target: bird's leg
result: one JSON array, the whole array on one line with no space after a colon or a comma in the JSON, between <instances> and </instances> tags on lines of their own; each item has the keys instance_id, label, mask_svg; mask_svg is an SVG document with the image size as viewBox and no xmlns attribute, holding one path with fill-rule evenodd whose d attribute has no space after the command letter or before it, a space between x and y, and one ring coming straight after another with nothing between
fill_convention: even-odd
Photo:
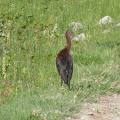
<instances>
[{"instance_id":1,"label":"bird's leg","mask_svg":"<svg viewBox=\"0 0 120 120\"><path fill-rule=\"evenodd\" d=\"M68 88L70 91L70 80L68 83Z\"/></svg>"},{"instance_id":2,"label":"bird's leg","mask_svg":"<svg viewBox=\"0 0 120 120\"><path fill-rule=\"evenodd\" d=\"M61 80L61 88L63 84L63 80Z\"/></svg>"}]
</instances>

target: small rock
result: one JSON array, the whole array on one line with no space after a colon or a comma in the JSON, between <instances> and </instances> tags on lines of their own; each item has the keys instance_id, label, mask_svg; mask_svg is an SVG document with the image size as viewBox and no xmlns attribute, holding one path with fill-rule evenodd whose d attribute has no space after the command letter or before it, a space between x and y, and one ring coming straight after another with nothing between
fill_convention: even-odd
<instances>
[{"instance_id":1,"label":"small rock","mask_svg":"<svg viewBox=\"0 0 120 120\"><path fill-rule=\"evenodd\" d=\"M106 29L102 32L104 33L108 33L111 32L111 29Z\"/></svg>"},{"instance_id":2,"label":"small rock","mask_svg":"<svg viewBox=\"0 0 120 120\"><path fill-rule=\"evenodd\" d=\"M114 26L119 27L120 27L120 23L119 23Z\"/></svg>"},{"instance_id":3,"label":"small rock","mask_svg":"<svg viewBox=\"0 0 120 120\"><path fill-rule=\"evenodd\" d=\"M112 18L109 16L105 16L99 20L99 24L101 25L105 25L111 23L112 22Z\"/></svg>"},{"instance_id":4,"label":"small rock","mask_svg":"<svg viewBox=\"0 0 120 120\"><path fill-rule=\"evenodd\" d=\"M80 33L82 34L76 35L77 36L73 37L73 40L78 41L84 41L86 38L84 33Z\"/></svg>"},{"instance_id":5,"label":"small rock","mask_svg":"<svg viewBox=\"0 0 120 120\"><path fill-rule=\"evenodd\" d=\"M82 120L90 120L90 117L88 115L84 115L79 119Z\"/></svg>"},{"instance_id":6,"label":"small rock","mask_svg":"<svg viewBox=\"0 0 120 120\"><path fill-rule=\"evenodd\" d=\"M73 118L69 117L65 120L71 120Z\"/></svg>"}]
</instances>

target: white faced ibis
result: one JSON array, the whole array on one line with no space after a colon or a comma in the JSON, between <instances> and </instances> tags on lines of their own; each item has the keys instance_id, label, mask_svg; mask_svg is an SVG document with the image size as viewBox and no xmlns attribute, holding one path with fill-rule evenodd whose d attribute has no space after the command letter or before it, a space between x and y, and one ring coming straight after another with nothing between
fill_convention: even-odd
<instances>
[{"instance_id":1,"label":"white faced ibis","mask_svg":"<svg viewBox=\"0 0 120 120\"><path fill-rule=\"evenodd\" d=\"M73 69L73 63L72 56L70 54L71 44L71 40L73 37L73 33L69 30L67 30L65 34L66 38L66 42L67 44L65 48L60 51L57 55L56 60L56 65L58 72L61 77L61 87L63 83L64 82L67 86L68 84L69 90L70 88L70 81L72 77Z\"/></svg>"}]
</instances>

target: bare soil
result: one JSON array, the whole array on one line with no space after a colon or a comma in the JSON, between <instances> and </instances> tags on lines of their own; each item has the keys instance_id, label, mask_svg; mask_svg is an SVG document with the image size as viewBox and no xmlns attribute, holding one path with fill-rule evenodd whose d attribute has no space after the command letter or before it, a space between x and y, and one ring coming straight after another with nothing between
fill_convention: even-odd
<instances>
[{"instance_id":1,"label":"bare soil","mask_svg":"<svg viewBox=\"0 0 120 120\"><path fill-rule=\"evenodd\" d=\"M80 113L77 114L72 117L67 118L66 120L120 120L120 94L111 94L113 95L109 95L98 98L100 99L95 103L85 103L82 108Z\"/></svg>"}]
</instances>

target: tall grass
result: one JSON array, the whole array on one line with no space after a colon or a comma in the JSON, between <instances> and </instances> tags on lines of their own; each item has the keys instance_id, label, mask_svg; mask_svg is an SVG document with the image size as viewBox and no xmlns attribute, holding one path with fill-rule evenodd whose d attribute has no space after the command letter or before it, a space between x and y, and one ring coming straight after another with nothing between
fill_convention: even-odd
<instances>
[{"instance_id":1,"label":"tall grass","mask_svg":"<svg viewBox=\"0 0 120 120\"><path fill-rule=\"evenodd\" d=\"M0 31L6 35L0 38L0 64L1 68L0 73L1 77L0 78L0 119L5 120L43 120L41 119L56 120L61 119L61 120L75 112L78 112L83 101L95 100L99 95L105 94L109 92L120 92L120 75L120 66L119 68L120 60L120 53L119 55L120 46L119 41L120 37L119 32L120 32L120 28L116 28L112 29L114 25L119 21L120 17L119 12L120 14L119 0L49 0L4 0L0 0ZM74 60L74 71L73 76L71 82L71 91L69 91L60 87L60 79L57 72L55 64L55 59L57 52L63 48L65 44L65 40L64 33L68 26L72 21L79 21L83 24L85 33L87 37L86 41L82 42L72 42L72 48L71 52ZM113 23L104 27L99 26L98 22L101 17L106 15L110 15L113 19ZM110 28L113 30L109 33L103 34L103 30Z\"/></svg>"}]
</instances>

